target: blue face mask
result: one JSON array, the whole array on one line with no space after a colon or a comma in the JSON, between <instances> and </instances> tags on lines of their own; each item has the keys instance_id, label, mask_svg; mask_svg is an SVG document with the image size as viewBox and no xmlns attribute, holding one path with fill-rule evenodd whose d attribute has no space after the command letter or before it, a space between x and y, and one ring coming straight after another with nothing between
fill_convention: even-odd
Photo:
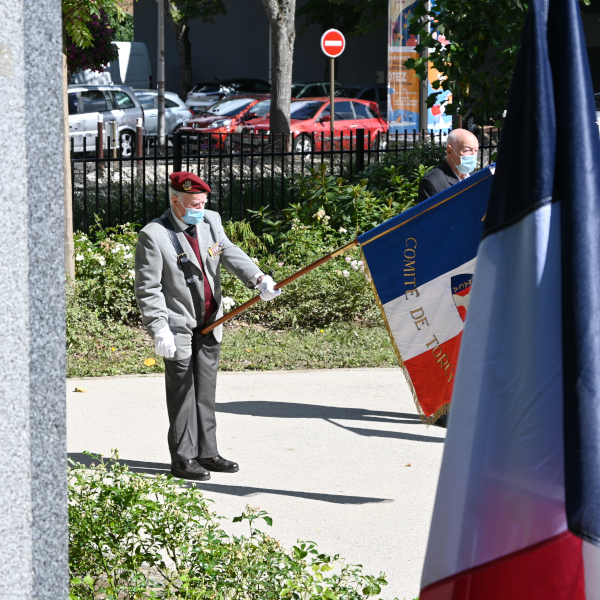
<instances>
[{"instance_id":1,"label":"blue face mask","mask_svg":"<svg viewBox=\"0 0 600 600\"><path fill-rule=\"evenodd\" d=\"M458 164L455 162L456 169L462 174L468 174L472 172L475 168L477 163L477 154L466 156L459 156L461 162Z\"/></svg>"},{"instance_id":2,"label":"blue face mask","mask_svg":"<svg viewBox=\"0 0 600 600\"><path fill-rule=\"evenodd\" d=\"M203 221L205 210L203 209L195 209L186 207L186 212L182 219L186 224L191 225L196 225Z\"/></svg>"}]
</instances>

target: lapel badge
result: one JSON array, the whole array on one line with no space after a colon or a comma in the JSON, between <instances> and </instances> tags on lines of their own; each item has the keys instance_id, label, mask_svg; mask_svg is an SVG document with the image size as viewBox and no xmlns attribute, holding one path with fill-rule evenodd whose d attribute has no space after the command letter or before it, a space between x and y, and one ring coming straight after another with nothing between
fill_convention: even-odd
<instances>
[{"instance_id":1,"label":"lapel badge","mask_svg":"<svg viewBox=\"0 0 600 600\"><path fill-rule=\"evenodd\" d=\"M223 243L224 242L220 241L208 249L208 254L209 254L211 258L215 258L223 252Z\"/></svg>"},{"instance_id":2,"label":"lapel badge","mask_svg":"<svg viewBox=\"0 0 600 600\"><path fill-rule=\"evenodd\" d=\"M186 192L192 189L192 183L188 178L183 184L183 188Z\"/></svg>"}]
</instances>

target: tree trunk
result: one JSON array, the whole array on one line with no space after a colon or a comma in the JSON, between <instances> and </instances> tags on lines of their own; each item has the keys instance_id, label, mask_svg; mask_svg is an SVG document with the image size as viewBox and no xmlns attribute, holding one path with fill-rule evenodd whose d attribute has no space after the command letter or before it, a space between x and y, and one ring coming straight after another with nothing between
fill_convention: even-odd
<instances>
[{"instance_id":1,"label":"tree trunk","mask_svg":"<svg viewBox=\"0 0 600 600\"><path fill-rule=\"evenodd\" d=\"M181 81L180 96L185 103L187 93L193 88L192 73L191 44L189 40L189 35L190 29L186 16L177 21L172 17L171 2L166 2L166 9L168 18L174 32L178 50L180 62Z\"/></svg>"},{"instance_id":2,"label":"tree trunk","mask_svg":"<svg viewBox=\"0 0 600 600\"><path fill-rule=\"evenodd\" d=\"M290 110L292 75L294 42L295 42L295 10L296 0L261 0L267 14L271 27L272 69L272 81L270 123L271 134L290 134Z\"/></svg>"},{"instance_id":3,"label":"tree trunk","mask_svg":"<svg viewBox=\"0 0 600 600\"><path fill-rule=\"evenodd\" d=\"M63 151L64 173L64 238L65 270L67 277L67 281L75 279L75 263L73 229L72 192L71 171L68 96L68 76L66 46L66 31L63 26L63 63L62 67L63 73Z\"/></svg>"}]
</instances>

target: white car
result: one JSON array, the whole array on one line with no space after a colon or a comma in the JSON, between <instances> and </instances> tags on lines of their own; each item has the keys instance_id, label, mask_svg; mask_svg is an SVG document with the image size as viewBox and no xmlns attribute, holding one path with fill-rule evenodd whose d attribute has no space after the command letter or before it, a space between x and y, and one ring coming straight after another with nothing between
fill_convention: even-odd
<instances>
[{"instance_id":1,"label":"white car","mask_svg":"<svg viewBox=\"0 0 600 600\"><path fill-rule=\"evenodd\" d=\"M68 90L69 118L70 137L73 141L74 152L84 152L84 139L86 152L95 153L99 116L102 116L104 124L104 143L106 148L107 138L110 134L108 123L116 120L119 139L119 146L122 158L134 156L136 140L136 119L143 118L143 111L132 89L126 86L108 85L69 85Z\"/></svg>"},{"instance_id":2,"label":"white car","mask_svg":"<svg viewBox=\"0 0 600 600\"><path fill-rule=\"evenodd\" d=\"M193 113L179 97L177 94L170 92L165 92L165 135L170 135L189 119L193 117ZM133 89L134 92L144 112L144 126L145 134L150 135L158 133L158 92L154 90Z\"/></svg>"}]
</instances>

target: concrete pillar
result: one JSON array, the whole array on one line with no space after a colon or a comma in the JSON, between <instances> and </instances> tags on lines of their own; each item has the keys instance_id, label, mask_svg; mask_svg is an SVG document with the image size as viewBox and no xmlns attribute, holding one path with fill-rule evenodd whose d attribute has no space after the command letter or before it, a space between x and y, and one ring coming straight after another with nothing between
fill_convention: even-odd
<instances>
[{"instance_id":1,"label":"concrete pillar","mask_svg":"<svg viewBox=\"0 0 600 600\"><path fill-rule=\"evenodd\" d=\"M0 600L60 600L68 598L68 554L66 476L65 378L65 308L64 293L62 105L61 52L61 0L0 0L0 476Z\"/></svg>"}]
</instances>

